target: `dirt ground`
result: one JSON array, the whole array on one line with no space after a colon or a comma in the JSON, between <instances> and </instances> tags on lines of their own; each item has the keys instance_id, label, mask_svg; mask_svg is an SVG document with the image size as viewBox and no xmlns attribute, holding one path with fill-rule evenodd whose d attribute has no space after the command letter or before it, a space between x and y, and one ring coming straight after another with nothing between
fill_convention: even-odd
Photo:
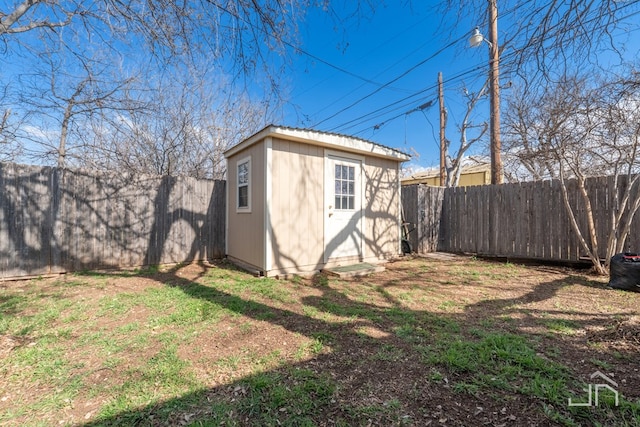
<instances>
[{"instance_id":1,"label":"dirt ground","mask_svg":"<svg viewBox=\"0 0 640 427\"><path fill-rule=\"evenodd\" d=\"M555 266L515 265L456 256L440 257L405 259L387 264L386 271L366 277L340 280L336 279L281 281L294 297L293 301L264 300L261 304L268 305L271 315L265 318L251 314L238 318L223 319L217 325L218 330L227 332L214 336L203 334L179 349L180 358L192 361L191 366L199 380L207 389L207 400L232 400L243 395L242 379L255 373L255 367L241 361L227 370L211 362L236 355L268 355L277 350L280 360L276 368L287 378L281 361L330 377L337 385L331 404L326 405L317 419L318 424L331 425L339 419L361 425L480 426L553 426L559 424L544 414L542 403L533 397L494 390L490 393L462 393L453 386L465 382L466 375L426 366L413 345L398 336L399 323L386 315L394 307L463 324L462 336L476 327L522 335L536 343L539 354L568 367L578 380L588 383L593 372L600 371L617 382L619 392L632 402L640 402L640 295L606 288L607 278L590 275L588 271ZM132 277L114 276L94 287L66 287L64 298L79 301L96 301L123 292L141 292L148 288L202 283L211 267L195 264L164 272ZM101 394L77 396L68 407L39 419L44 423L90 424L104 403ZM105 366L101 357L84 354L81 372L88 387L115 387L127 379ZM137 322L148 323L150 308L136 307L118 317L92 318L96 329L113 329ZM55 392L44 383L33 383L24 390L0 390L0 412L9 410L12 401L34 399L40 395ZM0 357L4 357L17 348L30 345L29 336L0 335ZM302 359L295 356L311 337L326 337L323 350ZM207 408L197 406L188 414L172 414L168 424L183 425L191 418L206 418ZM130 353L130 364L158 353L157 343L148 348ZM369 420L363 420L361 409L356 418L351 408L382 408L392 405L388 412L374 410ZM55 282L46 278L40 285L45 290ZM20 288L22 282L11 282L0 287ZM325 317L310 315L311 309L326 313ZM370 313L364 319L353 315L359 311ZM81 373L68 372L69 379Z\"/></svg>"}]
</instances>

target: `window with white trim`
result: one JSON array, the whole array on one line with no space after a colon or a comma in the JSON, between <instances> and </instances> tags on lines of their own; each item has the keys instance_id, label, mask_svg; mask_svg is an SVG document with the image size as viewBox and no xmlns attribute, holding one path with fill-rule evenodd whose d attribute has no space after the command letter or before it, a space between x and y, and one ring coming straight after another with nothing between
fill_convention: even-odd
<instances>
[{"instance_id":1,"label":"window with white trim","mask_svg":"<svg viewBox=\"0 0 640 427\"><path fill-rule=\"evenodd\" d=\"M250 157L239 161L237 165L237 210L248 211L250 210L250 201L251 161Z\"/></svg>"}]
</instances>

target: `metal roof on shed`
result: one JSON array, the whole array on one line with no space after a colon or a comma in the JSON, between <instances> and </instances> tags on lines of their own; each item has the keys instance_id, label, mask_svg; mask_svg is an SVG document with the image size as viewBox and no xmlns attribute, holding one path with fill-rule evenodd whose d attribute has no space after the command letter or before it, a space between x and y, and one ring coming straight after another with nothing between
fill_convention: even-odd
<instances>
[{"instance_id":1,"label":"metal roof on shed","mask_svg":"<svg viewBox=\"0 0 640 427\"><path fill-rule=\"evenodd\" d=\"M402 151L363 139L345 135L302 128L297 128L269 125L260 131L224 152L224 156L228 158L256 143L270 136L281 138L287 140L305 143L355 153L390 159L402 162L409 160L410 156Z\"/></svg>"}]
</instances>

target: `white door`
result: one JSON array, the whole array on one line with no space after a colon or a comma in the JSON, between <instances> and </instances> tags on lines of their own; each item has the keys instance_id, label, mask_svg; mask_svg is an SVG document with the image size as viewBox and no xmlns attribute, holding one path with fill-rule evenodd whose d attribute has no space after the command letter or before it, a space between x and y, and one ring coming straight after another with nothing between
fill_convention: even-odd
<instances>
[{"instance_id":1,"label":"white door","mask_svg":"<svg viewBox=\"0 0 640 427\"><path fill-rule=\"evenodd\" d=\"M326 262L331 259L347 257L356 257L363 258L362 213L362 160L329 154L325 158L325 252L324 261Z\"/></svg>"}]
</instances>

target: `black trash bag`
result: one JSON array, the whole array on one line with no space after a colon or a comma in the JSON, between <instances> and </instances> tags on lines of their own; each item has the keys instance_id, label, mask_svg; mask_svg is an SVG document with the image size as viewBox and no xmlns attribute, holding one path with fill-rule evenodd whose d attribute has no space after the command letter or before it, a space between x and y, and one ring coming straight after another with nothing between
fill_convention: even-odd
<instances>
[{"instance_id":1,"label":"black trash bag","mask_svg":"<svg viewBox=\"0 0 640 427\"><path fill-rule=\"evenodd\" d=\"M640 255L633 253L623 253L612 256L610 263L610 279L608 286L615 289L620 289L629 291L640 292Z\"/></svg>"}]
</instances>

